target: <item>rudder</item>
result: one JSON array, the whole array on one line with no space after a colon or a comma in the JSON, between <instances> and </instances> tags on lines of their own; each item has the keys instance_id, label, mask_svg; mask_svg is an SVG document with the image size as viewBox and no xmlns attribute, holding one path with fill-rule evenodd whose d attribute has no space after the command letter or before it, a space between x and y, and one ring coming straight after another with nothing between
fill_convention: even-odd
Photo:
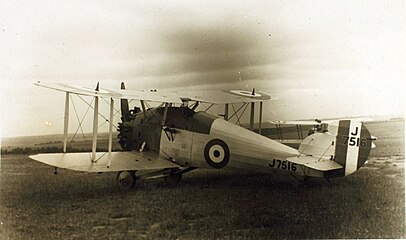
<instances>
[{"instance_id":1,"label":"rudder","mask_svg":"<svg viewBox=\"0 0 406 240\"><path fill-rule=\"evenodd\" d=\"M371 150L372 146L372 140L371 135L369 131L361 122L352 120L340 120L337 134L336 141L334 161L344 167L338 170L333 171L328 173L328 177L336 177L349 175L357 171L367 160Z\"/></svg>"}]
</instances>

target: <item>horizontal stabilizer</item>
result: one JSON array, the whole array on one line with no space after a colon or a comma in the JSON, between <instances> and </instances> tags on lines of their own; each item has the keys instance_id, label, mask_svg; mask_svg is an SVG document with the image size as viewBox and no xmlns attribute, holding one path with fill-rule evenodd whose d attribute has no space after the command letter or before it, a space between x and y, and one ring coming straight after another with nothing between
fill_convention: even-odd
<instances>
[{"instance_id":1,"label":"horizontal stabilizer","mask_svg":"<svg viewBox=\"0 0 406 240\"><path fill-rule=\"evenodd\" d=\"M320 171L327 171L339 169L343 168L341 165L331 160L322 158L319 158L311 156L307 156L303 155L304 156L294 157L288 158L287 160L291 162L296 164L305 166L306 167Z\"/></svg>"},{"instance_id":2,"label":"horizontal stabilizer","mask_svg":"<svg viewBox=\"0 0 406 240\"><path fill-rule=\"evenodd\" d=\"M96 153L96 160L93 164L91 161L91 153L55 153L31 155L30 158L45 164L60 168L78 171L93 172L110 172L132 170L155 170L167 168L178 168L178 165L163 158L157 154L153 154L142 152L112 152L110 158L108 153L98 152L100 153ZM110 166L108 166L110 161Z\"/></svg>"}]
</instances>

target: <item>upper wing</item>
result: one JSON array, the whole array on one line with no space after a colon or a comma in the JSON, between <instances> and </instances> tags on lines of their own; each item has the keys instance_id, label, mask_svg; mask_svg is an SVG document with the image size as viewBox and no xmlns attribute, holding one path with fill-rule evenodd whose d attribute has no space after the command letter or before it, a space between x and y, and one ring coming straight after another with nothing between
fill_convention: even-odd
<instances>
[{"instance_id":1,"label":"upper wing","mask_svg":"<svg viewBox=\"0 0 406 240\"><path fill-rule=\"evenodd\" d=\"M89 87L84 87L72 85L56 83L48 83L36 82L35 85L51 89L80 95L91 96L96 96L110 98L115 98L132 99L149 101L156 102L182 103L181 99L172 95L163 94L159 94L156 92L141 91L133 90L121 90L123 89L113 90L100 88L98 91L93 88Z\"/></svg>"},{"instance_id":2,"label":"upper wing","mask_svg":"<svg viewBox=\"0 0 406 240\"><path fill-rule=\"evenodd\" d=\"M268 122L273 124L288 125L317 125L321 124L321 122L314 120L279 120L277 121L268 121Z\"/></svg>"},{"instance_id":3,"label":"upper wing","mask_svg":"<svg viewBox=\"0 0 406 240\"><path fill-rule=\"evenodd\" d=\"M370 122L375 121L375 120L369 117L354 117L352 118L336 118L317 120L319 119L313 120L293 120L273 121L269 121L269 122L274 124L289 125L318 125L324 123L328 124L337 125L340 120L352 120L364 123L366 122Z\"/></svg>"},{"instance_id":4,"label":"upper wing","mask_svg":"<svg viewBox=\"0 0 406 240\"><path fill-rule=\"evenodd\" d=\"M218 90L196 91L179 91L157 90L146 91L119 89L118 90L102 89L96 90L90 87L82 87L73 85L54 83L46 83L36 82L35 85L60 91L82 95L91 96L95 96L113 98L131 99L157 102L180 103L187 101L196 101L217 104L252 102L256 102L270 100L270 96L264 93L256 92L253 93L245 90L236 90L226 91Z\"/></svg>"},{"instance_id":5,"label":"upper wing","mask_svg":"<svg viewBox=\"0 0 406 240\"><path fill-rule=\"evenodd\" d=\"M154 170L168 168L178 168L178 165L165 159L161 155L145 152L112 152L110 158L108 153L104 153L98 152L96 156L96 160L93 164L91 161L91 153L61 153L39 154L28 156L32 159L55 167L79 171L92 172L111 172L131 170Z\"/></svg>"},{"instance_id":6,"label":"upper wing","mask_svg":"<svg viewBox=\"0 0 406 240\"><path fill-rule=\"evenodd\" d=\"M249 91L241 90L205 90L207 91L201 90L203 91L190 91L186 92L178 91L174 91L173 93L179 96L183 100L192 101L196 101L208 103L219 104L250 102L257 102L262 101L271 100L271 96L264 93L258 92L253 93Z\"/></svg>"}]
</instances>

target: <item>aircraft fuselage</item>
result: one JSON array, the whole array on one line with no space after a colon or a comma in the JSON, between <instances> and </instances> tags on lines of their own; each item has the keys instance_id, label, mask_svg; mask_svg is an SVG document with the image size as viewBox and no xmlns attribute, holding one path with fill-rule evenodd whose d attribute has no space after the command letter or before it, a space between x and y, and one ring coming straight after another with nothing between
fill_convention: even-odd
<instances>
[{"instance_id":1,"label":"aircraft fuselage","mask_svg":"<svg viewBox=\"0 0 406 240\"><path fill-rule=\"evenodd\" d=\"M300 154L297 150L222 119L203 112L196 112L186 107L169 107L163 126L162 121L164 108L150 108L145 113L140 112L124 120L120 125L120 142L124 150L145 150L156 152L166 156L170 160L182 166L189 167L223 169L251 169L259 171L282 170L300 174L299 167L285 159Z\"/></svg>"}]
</instances>

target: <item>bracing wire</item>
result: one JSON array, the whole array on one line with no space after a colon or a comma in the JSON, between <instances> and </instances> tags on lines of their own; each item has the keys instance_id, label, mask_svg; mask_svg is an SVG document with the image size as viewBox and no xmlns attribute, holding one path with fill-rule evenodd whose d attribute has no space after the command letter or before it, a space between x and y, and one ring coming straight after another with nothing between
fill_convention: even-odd
<instances>
[{"instance_id":1,"label":"bracing wire","mask_svg":"<svg viewBox=\"0 0 406 240\"><path fill-rule=\"evenodd\" d=\"M248 106L248 104L244 103L243 104L240 108L237 109L239 110L235 110L234 104L231 104L232 107L234 112L230 118L229 116L229 122L235 115L237 119L236 124L237 122L240 126L241 124L240 119L241 117L244 113L246 109ZM241 114L240 116L238 116L238 112L245 106L245 108Z\"/></svg>"},{"instance_id":2,"label":"bracing wire","mask_svg":"<svg viewBox=\"0 0 406 240\"><path fill-rule=\"evenodd\" d=\"M79 117L74 100L71 98L72 105L73 105L76 117L78 122L78 126L69 144L73 143L72 142L75 138L80 128L82 135L84 141L86 141L85 135L82 126L83 122L91 107L92 102L93 104L93 98L92 100L81 120L79 120Z\"/></svg>"},{"instance_id":3,"label":"bracing wire","mask_svg":"<svg viewBox=\"0 0 406 240\"><path fill-rule=\"evenodd\" d=\"M106 122L104 122L100 125L97 127L99 128L107 122L109 122L109 119L99 112L98 111L98 115L102 117L105 121ZM80 96L78 94L77 96L91 108L94 109L93 105L92 107L93 99L92 102L90 104ZM114 125L113 125L116 130L118 129L118 127Z\"/></svg>"}]
</instances>

